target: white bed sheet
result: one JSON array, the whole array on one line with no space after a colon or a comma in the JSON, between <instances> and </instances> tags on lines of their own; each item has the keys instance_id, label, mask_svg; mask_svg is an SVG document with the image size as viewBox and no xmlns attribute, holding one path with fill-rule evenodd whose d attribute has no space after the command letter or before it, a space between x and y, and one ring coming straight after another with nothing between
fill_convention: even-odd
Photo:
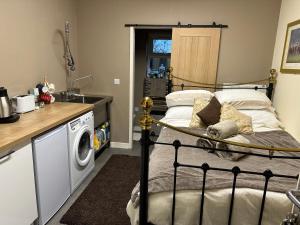
<instances>
[{"instance_id":1,"label":"white bed sheet","mask_svg":"<svg viewBox=\"0 0 300 225\"><path fill-rule=\"evenodd\" d=\"M236 190L233 215L232 220L232 225L250 225L257 224L259 216L262 195L262 191L248 188L237 188ZM207 190L205 194L205 200L203 225L224 225L228 223L228 216L231 193L232 189ZM176 197L176 214L175 225L193 225L199 224L200 191L190 190L178 191ZM263 221L262 225L279 225L291 209L292 205L284 193L268 192L264 213ZM172 192L163 192L149 195L149 202L148 221L156 225L166 225L171 223ZM282 125L277 119L275 113L265 110L242 110L240 111L252 117L254 132L268 131L282 129ZM185 106L173 107L168 110L165 116L161 121L178 127L188 127L190 122L193 107ZM138 225L139 212L139 208L134 208L130 200L126 209L131 221L131 225Z\"/></svg>"}]
</instances>

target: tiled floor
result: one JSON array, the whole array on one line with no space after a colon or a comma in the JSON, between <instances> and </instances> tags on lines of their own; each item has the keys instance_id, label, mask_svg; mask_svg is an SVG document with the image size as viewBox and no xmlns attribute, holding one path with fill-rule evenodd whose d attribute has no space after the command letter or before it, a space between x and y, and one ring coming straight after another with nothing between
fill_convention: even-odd
<instances>
[{"instance_id":1,"label":"tiled floor","mask_svg":"<svg viewBox=\"0 0 300 225\"><path fill-rule=\"evenodd\" d=\"M134 144L133 149L127 149L129 150L123 149L118 149L110 148L105 150L99 157L95 162L95 167L93 171L72 195L63 206L56 214L47 224L48 225L60 225L61 223L59 222L62 217L68 210L84 190L109 159L113 154L119 154L132 155L136 156L140 155L140 149L139 144L138 142L134 142ZM128 196L129 200L130 196Z\"/></svg>"}]
</instances>

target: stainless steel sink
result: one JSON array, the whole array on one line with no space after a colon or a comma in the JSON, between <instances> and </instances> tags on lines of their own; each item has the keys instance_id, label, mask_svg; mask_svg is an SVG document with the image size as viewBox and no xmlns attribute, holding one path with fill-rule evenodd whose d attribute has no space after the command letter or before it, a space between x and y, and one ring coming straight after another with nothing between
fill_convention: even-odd
<instances>
[{"instance_id":1,"label":"stainless steel sink","mask_svg":"<svg viewBox=\"0 0 300 225\"><path fill-rule=\"evenodd\" d=\"M94 124L96 128L98 126L109 120L109 105L112 101L112 97L110 96L95 96L83 95L65 92L59 92L54 94L54 96L57 102L81 103L86 104L93 104L94 106L93 113L94 111Z\"/></svg>"},{"instance_id":2,"label":"stainless steel sink","mask_svg":"<svg viewBox=\"0 0 300 225\"><path fill-rule=\"evenodd\" d=\"M59 93L54 93L54 96L57 102L63 102L80 103L91 104L95 104L103 100L104 100L105 97L96 96L92 96L77 94L66 92L57 92Z\"/></svg>"},{"instance_id":3,"label":"stainless steel sink","mask_svg":"<svg viewBox=\"0 0 300 225\"><path fill-rule=\"evenodd\" d=\"M75 97L66 100L66 102L79 103L92 104L96 104L96 103L101 101L105 98L101 97L87 96L73 96Z\"/></svg>"}]
</instances>

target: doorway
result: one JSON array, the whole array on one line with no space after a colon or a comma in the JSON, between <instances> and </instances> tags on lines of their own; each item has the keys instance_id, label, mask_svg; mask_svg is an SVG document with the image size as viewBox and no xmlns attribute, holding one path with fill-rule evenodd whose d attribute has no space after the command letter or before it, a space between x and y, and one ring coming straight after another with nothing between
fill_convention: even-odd
<instances>
[{"instance_id":1,"label":"doorway","mask_svg":"<svg viewBox=\"0 0 300 225\"><path fill-rule=\"evenodd\" d=\"M140 131L139 121L142 111L140 107L140 102L144 96L152 96L153 100L160 105L152 116L159 120L163 116L155 114L163 114L166 110L166 106L164 98L167 90L165 89L167 82L166 72L170 65L172 38L172 29L135 29L135 50L134 59L135 63L134 68L134 92L133 133L133 140L139 140L140 136Z\"/></svg>"},{"instance_id":2,"label":"doorway","mask_svg":"<svg viewBox=\"0 0 300 225\"><path fill-rule=\"evenodd\" d=\"M173 67L173 90L178 90L182 84L186 86L193 85L192 81L200 82L213 85L216 82L217 76L218 59L222 24L218 26L214 24L210 26L187 27L185 28L172 26L167 28L153 29L153 27L146 29L140 29L133 27L130 28L130 98L129 121L129 143L132 147L132 140L140 140L140 132L139 119L142 112L140 105L141 99L145 96L150 96L154 101L154 110L157 105L161 115L163 115L167 108L164 98L167 93L164 93L164 80L166 83L166 68ZM158 120L161 116L155 115L153 116ZM151 86L154 82L156 84ZM166 84L166 91L168 89Z\"/></svg>"}]
</instances>

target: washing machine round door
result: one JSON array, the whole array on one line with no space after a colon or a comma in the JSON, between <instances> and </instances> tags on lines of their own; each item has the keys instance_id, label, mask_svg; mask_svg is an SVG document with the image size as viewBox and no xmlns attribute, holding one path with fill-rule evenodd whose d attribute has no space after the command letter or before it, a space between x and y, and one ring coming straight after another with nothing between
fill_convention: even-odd
<instances>
[{"instance_id":1,"label":"washing machine round door","mask_svg":"<svg viewBox=\"0 0 300 225\"><path fill-rule=\"evenodd\" d=\"M92 134L88 126L85 126L81 128L77 135L75 146L75 159L78 164L83 167L87 165L93 156L93 151L94 153L92 142Z\"/></svg>"}]
</instances>

